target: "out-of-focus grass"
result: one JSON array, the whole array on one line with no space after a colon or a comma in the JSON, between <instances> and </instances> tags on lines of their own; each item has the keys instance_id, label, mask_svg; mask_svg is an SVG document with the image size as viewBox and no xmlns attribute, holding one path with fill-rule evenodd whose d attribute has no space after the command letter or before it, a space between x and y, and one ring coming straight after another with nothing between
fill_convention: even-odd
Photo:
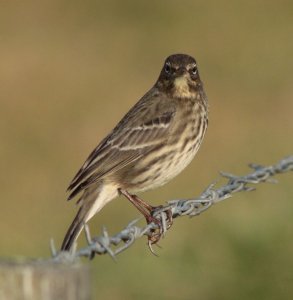
<instances>
[{"instance_id":1,"label":"out-of-focus grass","mask_svg":"<svg viewBox=\"0 0 293 300\"><path fill-rule=\"evenodd\" d=\"M169 199L197 195L218 176L220 170L241 174L247 172L246 164L250 162L270 164L292 153L293 107L293 92L292 81L293 25L292 16L293 4L289 1L181 1L83 1L52 1L1 2L0 17L0 83L1 108L0 113L1 208L0 213L1 256L23 255L33 257L49 256L48 243L51 236L59 244L76 211L72 202L67 204L65 190L69 181L92 149L138 99L156 80L165 57L171 53L184 52L196 56L210 102L210 124L204 144L192 165L165 188L143 194L144 198L157 204ZM281 175L279 185L261 185L256 192L239 195L214 208L197 219L179 219L162 242L159 259L149 254L144 241L139 241L136 245L120 256L118 264L113 264L109 257L98 257L91 264L94 269L96 294L102 299L291 299L293 294L292 281L293 260L292 255L293 203L292 174ZM93 234L97 234L104 223L113 234L139 213L123 198L111 203L91 222Z\"/></svg>"}]
</instances>

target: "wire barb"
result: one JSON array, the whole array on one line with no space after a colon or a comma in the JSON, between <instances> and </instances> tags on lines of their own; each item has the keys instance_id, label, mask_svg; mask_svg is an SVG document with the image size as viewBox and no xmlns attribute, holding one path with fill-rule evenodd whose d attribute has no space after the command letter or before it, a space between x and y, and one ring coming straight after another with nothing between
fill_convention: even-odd
<instances>
[{"instance_id":1,"label":"wire barb","mask_svg":"<svg viewBox=\"0 0 293 300\"><path fill-rule=\"evenodd\" d=\"M244 176L237 176L229 173L221 172L222 176L228 179L228 183L218 188L215 188L216 183L210 184L199 197L192 199L181 199L168 201L166 206L161 206L153 215L163 223L163 237L169 228L168 221L173 220L178 217L183 216L188 216L193 217L199 215L217 203L231 197L235 193L245 191L251 191L255 189L251 184L258 184L264 182L277 182L270 177L286 172L293 171L293 155L283 159L276 164L268 167L256 164L249 165L254 171ZM101 236L91 238L90 232L87 225L84 226L88 246L79 250L76 249L70 253L70 258L86 257L90 259L94 258L95 254L109 254L112 259L116 261L116 256L133 245L135 241L143 236L151 236L154 231L158 229L158 225L153 222L144 227L139 227L136 224L139 219L135 219L128 224L122 231L113 236L109 235L105 227L103 227ZM55 261L61 260L67 254L63 252L57 253L51 241L51 252ZM153 249L150 240L148 245L152 253L157 256Z\"/></svg>"}]
</instances>

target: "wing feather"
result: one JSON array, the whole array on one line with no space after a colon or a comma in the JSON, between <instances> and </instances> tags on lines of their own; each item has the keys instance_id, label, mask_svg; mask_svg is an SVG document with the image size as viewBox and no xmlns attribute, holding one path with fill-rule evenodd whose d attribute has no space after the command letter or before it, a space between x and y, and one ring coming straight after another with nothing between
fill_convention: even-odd
<instances>
[{"instance_id":1,"label":"wing feather","mask_svg":"<svg viewBox=\"0 0 293 300\"><path fill-rule=\"evenodd\" d=\"M158 145L163 143L163 138L168 136L168 131L172 123L176 111L173 105L166 106L164 110L160 109L160 115L153 116L143 109L144 100L141 104L139 101L118 124L110 134L96 147L72 181L68 189L71 193L68 198L68 200L72 199L77 194L105 176L106 176L123 168L139 159ZM144 111L145 115L138 116L137 111Z\"/></svg>"}]
</instances>

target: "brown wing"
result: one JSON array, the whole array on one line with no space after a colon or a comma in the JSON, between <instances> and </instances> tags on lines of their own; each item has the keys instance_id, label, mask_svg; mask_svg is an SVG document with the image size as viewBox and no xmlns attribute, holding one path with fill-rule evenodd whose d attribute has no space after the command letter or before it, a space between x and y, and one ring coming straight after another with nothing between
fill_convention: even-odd
<instances>
[{"instance_id":1,"label":"brown wing","mask_svg":"<svg viewBox=\"0 0 293 300\"><path fill-rule=\"evenodd\" d=\"M90 155L82 167L72 181L68 189L72 191L68 199L70 200L77 194L88 187L92 184L105 176L117 171L139 159L158 145L163 143L168 136L168 132L176 111L175 106L170 103L164 103L169 99L160 99L160 101L154 97L155 101L146 101L147 93L129 112L118 124L114 129L97 147Z\"/></svg>"}]
</instances>

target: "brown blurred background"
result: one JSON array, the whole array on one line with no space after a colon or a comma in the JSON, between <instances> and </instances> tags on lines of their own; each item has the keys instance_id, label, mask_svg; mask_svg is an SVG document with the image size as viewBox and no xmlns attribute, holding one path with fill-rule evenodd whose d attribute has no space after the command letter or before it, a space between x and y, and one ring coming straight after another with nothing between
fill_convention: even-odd
<instances>
[{"instance_id":1,"label":"brown blurred background","mask_svg":"<svg viewBox=\"0 0 293 300\"><path fill-rule=\"evenodd\" d=\"M1 208L0 213L0 256L5 257L23 256L36 258L50 256L48 239L53 238L59 247L67 228L76 212L74 202L66 202L66 187L89 153L138 99L150 88L157 78L165 57L173 53L184 52L196 57L210 102L210 123L205 141L193 163L179 176L163 188L143 194L144 198L155 205L171 199L196 196L209 184L219 177L220 170L238 174L248 173L247 163L273 164L283 157L293 153L293 86L292 82L293 64L293 1L62 1L52 0L47 1L0 1L0 134L1 138L0 157ZM114 264L108 256L98 257L91 263L95 274L94 287L100 299L292 299L293 295L293 235L293 198L292 173L279 176L279 184L258 185L256 192L240 194L216 206L198 218L177 220L158 250L159 258L152 256L146 246L146 240L140 240L130 249L118 257L118 263ZM99 235L102 225L106 225L111 234L116 233L132 219L138 217L138 212L122 197L108 205L91 223L92 234ZM79 246L85 245L82 235Z\"/></svg>"}]
</instances>

